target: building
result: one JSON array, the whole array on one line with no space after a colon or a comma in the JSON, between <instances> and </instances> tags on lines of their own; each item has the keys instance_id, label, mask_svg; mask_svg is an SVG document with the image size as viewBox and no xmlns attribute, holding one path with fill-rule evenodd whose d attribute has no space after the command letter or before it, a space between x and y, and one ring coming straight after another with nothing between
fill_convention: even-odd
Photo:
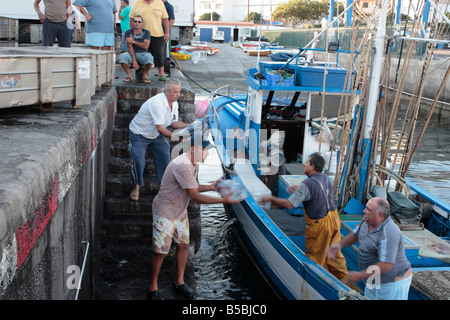
<instances>
[{"instance_id":1,"label":"building","mask_svg":"<svg viewBox=\"0 0 450 320\"><path fill-rule=\"evenodd\" d=\"M271 20L271 15L274 9L281 3L287 0L214 0L196 0L196 19L198 20L201 15L205 13L216 12L220 15L222 21L245 21L246 18L249 12L255 12L262 13L264 20Z\"/></svg>"}]
</instances>

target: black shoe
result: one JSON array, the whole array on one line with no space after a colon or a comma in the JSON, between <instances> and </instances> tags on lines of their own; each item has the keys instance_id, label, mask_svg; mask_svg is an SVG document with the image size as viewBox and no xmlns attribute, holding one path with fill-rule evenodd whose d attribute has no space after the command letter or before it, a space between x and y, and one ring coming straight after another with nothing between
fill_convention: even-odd
<instances>
[{"instance_id":1,"label":"black shoe","mask_svg":"<svg viewBox=\"0 0 450 320\"><path fill-rule=\"evenodd\" d=\"M164 300L162 296L159 291L160 290L155 290L157 291L153 291L151 292L147 291L147 299L150 300Z\"/></svg>"},{"instance_id":2,"label":"black shoe","mask_svg":"<svg viewBox=\"0 0 450 320\"><path fill-rule=\"evenodd\" d=\"M191 288L188 285L184 284L178 286L174 284L173 285L173 289L178 293L190 299L194 299L195 295L195 291Z\"/></svg>"}]
</instances>

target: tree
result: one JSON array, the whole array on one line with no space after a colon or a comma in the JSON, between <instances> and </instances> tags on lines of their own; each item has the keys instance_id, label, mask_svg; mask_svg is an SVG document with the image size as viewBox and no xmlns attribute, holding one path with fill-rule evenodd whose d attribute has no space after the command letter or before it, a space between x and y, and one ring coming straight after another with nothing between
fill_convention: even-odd
<instances>
[{"instance_id":1,"label":"tree","mask_svg":"<svg viewBox=\"0 0 450 320\"><path fill-rule=\"evenodd\" d=\"M211 21L211 13L203 13L199 18L199 20L206 21ZM213 12L212 15L213 18L212 21L218 21L220 20L220 16L217 12Z\"/></svg>"},{"instance_id":2,"label":"tree","mask_svg":"<svg viewBox=\"0 0 450 320\"><path fill-rule=\"evenodd\" d=\"M261 13L255 12L250 12L246 18L246 21L251 21L255 23L256 24L260 24L262 17Z\"/></svg>"},{"instance_id":3,"label":"tree","mask_svg":"<svg viewBox=\"0 0 450 320\"><path fill-rule=\"evenodd\" d=\"M318 20L325 16L328 16L328 0L313 1L315 0L290 0L287 2L282 3L276 7L271 17L275 20L286 20L296 24L301 21ZM339 6L339 12L342 12L344 9L342 4L338 4ZM335 7L335 16L337 11Z\"/></svg>"}]
</instances>

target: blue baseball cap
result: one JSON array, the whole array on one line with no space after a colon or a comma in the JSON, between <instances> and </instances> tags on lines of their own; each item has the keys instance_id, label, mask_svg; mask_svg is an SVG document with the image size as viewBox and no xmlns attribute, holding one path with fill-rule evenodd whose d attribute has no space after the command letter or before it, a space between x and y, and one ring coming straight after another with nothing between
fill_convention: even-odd
<instances>
[{"instance_id":1,"label":"blue baseball cap","mask_svg":"<svg viewBox=\"0 0 450 320\"><path fill-rule=\"evenodd\" d=\"M202 147L207 149L215 147L203 134L194 134L190 139L191 146L199 146L201 145Z\"/></svg>"}]
</instances>

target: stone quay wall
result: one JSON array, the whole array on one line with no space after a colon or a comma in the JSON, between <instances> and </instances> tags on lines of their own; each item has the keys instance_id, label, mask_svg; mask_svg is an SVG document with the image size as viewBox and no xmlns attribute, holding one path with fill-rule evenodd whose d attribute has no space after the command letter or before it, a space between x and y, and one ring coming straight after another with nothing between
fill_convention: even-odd
<instances>
[{"instance_id":1,"label":"stone quay wall","mask_svg":"<svg viewBox=\"0 0 450 320\"><path fill-rule=\"evenodd\" d=\"M54 104L51 110L45 111L38 108L14 108L1 110L0 125L0 299L55 300L73 300L79 293L79 299L88 299L92 296L93 280L97 269L95 255L98 249L105 189L105 173L116 112L117 94L114 86L108 86L94 96L90 105L77 109L72 108L70 102ZM87 257L81 284L79 284L85 253Z\"/></svg>"}]
</instances>

